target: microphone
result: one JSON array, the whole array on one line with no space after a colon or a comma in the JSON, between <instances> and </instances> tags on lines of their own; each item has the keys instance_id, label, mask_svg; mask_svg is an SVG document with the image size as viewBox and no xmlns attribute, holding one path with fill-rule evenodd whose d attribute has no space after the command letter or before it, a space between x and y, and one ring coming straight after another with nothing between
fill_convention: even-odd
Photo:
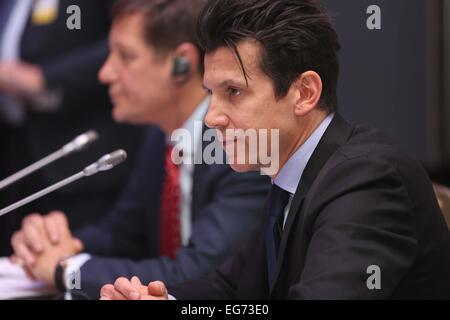
<instances>
[{"instance_id":1,"label":"microphone","mask_svg":"<svg viewBox=\"0 0 450 320\"><path fill-rule=\"evenodd\" d=\"M78 136L70 142L64 146L61 149L64 156L66 156L74 152L78 152L84 150L89 145L98 140L98 134L95 130L91 130L87 132Z\"/></svg>"},{"instance_id":2,"label":"microphone","mask_svg":"<svg viewBox=\"0 0 450 320\"><path fill-rule=\"evenodd\" d=\"M49 187L40 191L5 208L0 211L0 217L27 204L40 198L78 180L82 178L91 176L96 174L100 172L107 171L112 169L126 160L128 154L123 150L118 150L102 157L96 162L88 166L81 171Z\"/></svg>"},{"instance_id":3,"label":"microphone","mask_svg":"<svg viewBox=\"0 0 450 320\"><path fill-rule=\"evenodd\" d=\"M90 165L83 170L84 176L90 176L102 171L106 171L110 170L119 164L125 161L127 157L127 153L123 150L120 149L104 156L99 159L96 163Z\"/></svg>"},{"instance_id":4,"label":"microphone","mask_svg":"<svg viewBox=\"0 0 450 320\"><path fill-rule=\"evenodd\" d=\"M31 165L8 177L1 181L0 182L0 190L1 190L38 170L54 162L75 152L78 152L83 150L89 145L98 140L98 135L96 131L92 130L78 136L70 142L63 146L62 148Z\"/></svg>"}]
</instances>

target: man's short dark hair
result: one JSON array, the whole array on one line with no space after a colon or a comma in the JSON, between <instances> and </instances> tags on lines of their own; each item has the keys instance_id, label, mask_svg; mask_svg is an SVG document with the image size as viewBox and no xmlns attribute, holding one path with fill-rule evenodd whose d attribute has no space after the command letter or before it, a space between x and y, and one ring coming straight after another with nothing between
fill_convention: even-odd
<instances>
[{"instance_id":1,"label":"man's short dark hair","mask_svg":"<svg viewBox=\"0 0 450 320\"><path fill-rule=\"evenodd\" d=\"M200 45L207 52L212 52L221 47L227 46L234 51L238 58L247 80L247 76L237 47L241 41L256 40L262 47L261 68L272 80L277 100L284 97L295 80L303 73L310 70L319 73L323 83L323 93L319 103L322 108L330 112L337 111L337 87L339 71L339 66L337 54L340 48L338 37L332 26L330 17L318 0L209 0L199 18L198 29Z\"/></svg>"},{"instance_id":2,"label":"man's short dark hair","mask_svg":"<svg viewBox=\"0 0 450 320\"><path fill-rule=\"evenodd\" d=\"M115 2L112 11L112 17L114 21L128 15L138 13L143 14L145 19L144 34L146 42L164 55L173 50L183 43L191 43L197 46L200 52L202 66L203 62L203 54L198 42L196 28L199 15L207 0L119 0Z\"/></svg>"}]
</instances>

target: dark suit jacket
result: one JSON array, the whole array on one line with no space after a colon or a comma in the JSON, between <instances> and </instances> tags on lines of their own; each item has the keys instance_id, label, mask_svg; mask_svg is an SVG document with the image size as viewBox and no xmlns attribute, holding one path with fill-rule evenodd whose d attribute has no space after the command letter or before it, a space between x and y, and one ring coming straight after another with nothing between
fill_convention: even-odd
<instances>
[{"instance_id":1,"label":"dark suit jacket","mask_svg":"<svg viewBox=\"0 0 450 320\"><path fill-rule=\"evenodd\" d=\"M96 255L81 268L81 290L92 298L98 298L101 286L107 283L113 283L120 276L130 277L136 274L143 281L163 280L173 285L197 277L214 269L237 251L242 243L258 225L266 196L270 185L269 179L256 173L240 174L233 172L228 165L195 165L193 181L193 194L191 211L192 217L192 235L188 246L181 248L175 260L159 256L159 211L161 192L164 176L165 137L158 129L150 128L140 154L138 165L121 198L114 208L100 224L83 228L76 234L86 246L86 252Z\"/></svg>"},{"instance_id":2,"label":"dark suit jacket","mask_svg":"<svg viewBox=\"0 0 450 320\"><path fill-rule=\"evenodd\" d=\"M394 146L382 134L368 126L351 126L337 115L320 142L305 170L294 198L282 236L278 260L278 274L273 288L268 288L263 225L238 255L220 267L214 274L197 281L170 288L169 292L179 299L381 299L450 298L450 239L448 230L439 208L429 180L421 166ZM368 290L367 281L372 274L367 274L367 268L373 265L380 266L381 290Z\"/></svg>"},{"instance_id":3,"label":"dark suit jacket","mask_svg":"<svg viewBox=\"0 0 450 320\"><path fill-rule=\"evenodd\" d=\"M49 210L57 209L66 211L72 226L77 227L100 218L101 213L108 211L112 202L119 194L130 172L143 136L143 128L120 125L114 122L111 115L112 109L107 92L107 88L99 83L97 74L108 53L107 39L110 25L110 7L113 1L109 0L92 1L88 0L60 0L58 16L55 21L47 25L33 25L30 18L22 37L20 53L23 61L41 66L49 88L62 92L63 100L59 109L53 112L37 112L29 107L25 124L19 128L5 128L5 135L1 137L1 152L9 156L3 167L2 177L13 173L53 152L67 143L77 135L91 129L97 130L100 135L100 141L83 152L61 160L43 169L3 192L0 199L0 204L5 206L64 178L80 170L103 155L119 148L125 148L129 155L128 161L110 172L85 179L60 190L0 220L0 225L9 230L2 230L1 235L8 244L12 229L17 228L20 221L20 215L38 211L45 213ZM66 12L67 7L74 4L81 8L81 30L69 30L66 25L66 21L69 16Z\"/></svg>"}]
</instances>

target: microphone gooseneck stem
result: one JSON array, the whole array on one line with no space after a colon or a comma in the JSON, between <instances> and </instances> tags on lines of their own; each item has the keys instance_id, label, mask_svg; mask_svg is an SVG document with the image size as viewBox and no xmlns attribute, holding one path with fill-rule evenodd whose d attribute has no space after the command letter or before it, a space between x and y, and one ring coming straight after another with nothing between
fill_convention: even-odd
<instances>
[{"instance_id":1,"label":"microphone gooseneck stem","mask_svg":"<svg viewBox=\"0 0 450 320\"><path fill-rule=\"evenodd\" d=\"M0 182L0 190L1 190L10 185L18 181L36 171L61 158L65 156L64 150L59 150L38 161L31 165L12 175L1 181Z\"/></svg>"},{"instance_id":2,"label":"microphone gooseneck stem","mask_svg":"<svg viewBox=\"0 0 450 320\"><path fill-rule=\"evenodd\" d=\"M0 217L18 208L38 199L50 193L71 183L84 177L85 175L82 171L76 174L57 183L32 195L13 204L1 210L0 211Z\"/></svg>"},{"instance_id":3,"label":"microphone gooseneck stem","mask_svg":"<svg viewBox=\"0 0 450 320\"><path fill-rule=\"evenodd\" d=\"M92 130L78 136L70 142L65 145L60 149L53 153L38 161L14 174L0 181L0 191L10 185L18 181L40 169L58 160L63 157L67 156L75 152L78 152L84 149L98 139L98 132Z\"/></svg>"},{"instance_id":4,"label":"microphone gooseneck stem","mask_svg":"<svg viewBox=\"0 0 450 320\"><path fill-rule=\"evenodd\" d=\"M36 193L9 206L1 210L0 211L0 217L31 202L40 198L59 189L80 179L84 177L88 177L96 174L100 172L108 171L112 169L116 166L125 161L127 157L127 153L123 150L119 149L102 157L96 162L86 167L82 171ZM64 147L63 150L64 153Z\"/></svg>"}]
</instances>

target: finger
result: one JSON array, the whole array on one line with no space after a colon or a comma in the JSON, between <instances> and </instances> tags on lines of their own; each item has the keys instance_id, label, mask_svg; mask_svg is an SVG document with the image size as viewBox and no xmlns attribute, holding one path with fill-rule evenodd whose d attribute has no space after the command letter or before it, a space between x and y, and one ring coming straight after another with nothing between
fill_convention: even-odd
<instances>
[{"instance_id":1,"label":"finger","mask_svg":"<svg viewBox=\"0 0 450 320\"><path fill-rule=\"evenodd\" d=\"M25 265L25 264L24 260L15 255L12 255L10 258L10 262L13 264L17 265L23 268L27 267Z\"/></svg>"},{"instance_id":2,"label":"finger","mask_svg":"<svg viewBox=\"0 0 450 320\"><path fill-rule=\"evenodd\" d=\"M73 246L76 252L78 253L84 251L84 245L82 241L76 238L74 238L73 241Z\"/></svg>"},{"instance_id":3,"label":"finger","mask_svg":"<svg viewBox=\"0 0 450 320\"><path fill-rule=\"evenodd\" d=\"M60 233L63 232L70 232L70 230L67 218L64 212L58 211L54 211L49 214L52 218L56 223L59 229Z\"/></svg>"},{"instance_id":4,"label":"finger","mask_svg":"<svg viewBox=\"0 0 450 320\"><path fill-rule=\"evenodd\" d=\"M37 253L41 253L44 248L44 234L45 230L44 220L42 216L37 214L33 214L28 216L23 220L22 227L23 232L25 241L27 245L32 250Z\"/></svg>"},{"instance_id":5,"label":"finger","mask_svg":"<svg viewBox=\"0 0 450 320\"><path fill-rule=\"evenodd\" d=\"M43 238L40 231L36 229L35 225L29 224L28 224L23 227L24 244L28 246L30 250L37 254L41 254L43 252L44 248L44 243Z\"/></svg>"},{"instance_id":6,"label":"finger","mask_svg":"<svg viewBox=\"0 0 450 320\"><path fill-rule=\"evenodd\" d=\"M117 279L114 285L115 290L122 294L123 295L128 299L133 300L139 300L141 296L140 292L134 286L128 279L122 277L118 279Z\"/></svg>"},{"instance_id":7,"label":"finger","mask_svg":"<svg viewBox=\"0 0 450 320\"><path fill-rule=\"evenodd\" d=\"M100 296L105 298L109 300L110 300L113 298L114 294L114 290L115 290L113 285L109 284L102 286L100 293Z\"/></svg>"},{"instance_id":8,"label":"finger","mask_svg":"<svg viewBox=\"0 0 450 320\"><path fill-rule=\"evenodd\" d=\"M131 282L135 287L141 289L139 288L143 285L142 284L139 278L135 276L133 278L132 276Z\"/></svg>"},{"instance_id":9,"label":"finger","mask_svg":"<svg viewBox=\"0 0 450 320\"><path fill-rule=\"evenodd\" d=\"M17 264L19 263L19 259L16 255L12 254L14 255L11 255L9 259L12 264Z\"/></svg>"},{"instance_id":10,"label":"finger","mask_svg":"<svg viewBox=\"0 0 450 320\"><path fill-rule=\"evenodd\" d=\"M24 270L27 276L30 280L36 281L37 279L29 268L25 266L23 266L23 270Z\"/></svg>"},{"instance_id":11,"label":"finger","mask_svg":"<svg viewBox=\"0 0 450 320\"><path fill-rule=\"evenodd\" d=\"M55 245L59 243L60 239L60 235L58 223L58 219L56 218L54 213L50 213L45 219L44 218L47 235L53 245Z\"/></svg>"},{"instance_id":12,"label":"finger","mask_svg":"<svg viewBox=\"0 0 450 320\"><path fill-rule=\"evenodd\" d=\"M168 292L164 283L160 281L154 281L156 282L151 282L148 286L148 293L153 296L158 297L163 297L168 295Z\"/></svg>"},{"instance_id":13,"label":"finger","mask_svg":"<svg viewBox=\"0 0 450 320\"><path fill-rule=\"evenodd\" d=\"M18 262L22 261L27 265L31 266L35 263L35 259L34 255L28 248L25 244L24 241L22 232L16 232L13 236L11 242L11 244Z\"/></svg>"},{"instance_id":14,"label":"finger","mask_svg":"<svg viewBox=\"0 0 450 320\"><path fill-rule=\"evenodd\" d=\"M31 267L34 266L35 262L36 261L34 256L31 251L29 251L27 245L26 247L23 243L19 243L13 247L15 252L18 257L20 257L18 261L19 263L22 267L29 266Z\"/></svg>"},{"instance_id":15,"label":"finger","mask_svg":"<svg viewBox=\"0 0 450 320\"><path fill-rule=\"evenodd\" d=\"M125 296L124 296L119 292L116 291L114 285L109 284L102 287L100 296L101 296L100 300L127 300Z\"/></svg>"},{"instance_id":16,"label":"finger","mask_svg":"<svg viewBox=\"0 0 450 320\"><path fill-rule=\"evenodd\" d=\"M151 300L153 301L158 300L168 300L168 298L166 297L157 297L149 295L145 295L141 297L141 300Z\"/></svg>"},{"instance_id":17,"label":"finger","mask_svg":"<svg viewBox=\"0 0 450 320\"><path fill-rule=\"evenodd\" d=\"M26 225L27 224L32 224L43 225L43 216L38 213L32 213L25 217L22 222L22 227Z\"/></svg>"},{"instance_id":18,"label":"finger","mask_svg":"<svg viewBox=\"0 0 450 320\"><path fill-rule=\"evenodd\" d=\"M148 291L147 286L145 286L143 285L138 277L134 276L133 278L132 276L131 282L135 288L139 291L141 295L147 295L148 293Z\"/></svg>"}]
</instances>

